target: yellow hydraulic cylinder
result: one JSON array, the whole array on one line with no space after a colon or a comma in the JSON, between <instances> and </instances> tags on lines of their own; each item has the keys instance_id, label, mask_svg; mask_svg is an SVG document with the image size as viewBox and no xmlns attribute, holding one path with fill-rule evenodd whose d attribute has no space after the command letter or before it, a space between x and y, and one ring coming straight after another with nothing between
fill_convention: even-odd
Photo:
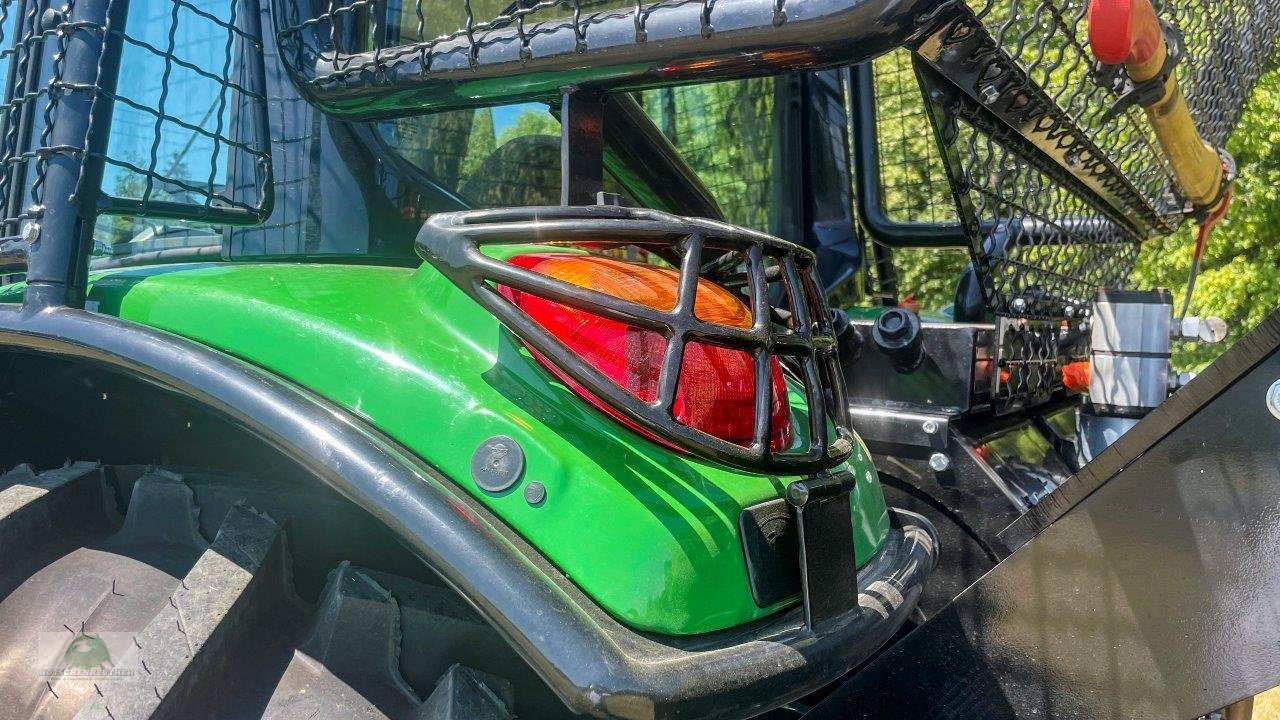
<instances>
[{"instance_id":1,"label":"yellow hydraulic cylinder","mask_svg":"<svg viewBox=\"0 0 1280 720\"><path fill-rule=\"evenodd\" d=\"M1163 91L1157 99L1144 102L1146 114L1183 195L1199 213L1209 215L1225 200L1228 179L1222 156L1200 136L1174 73L1165 69L1170 51L1164 31L1149 0L1092 0L1089 11L1089 37L1094 53L1102 62L1114 65L1123 63L1136 86L1159 80L1164 74Z\"/></svg>"}]
</instances>

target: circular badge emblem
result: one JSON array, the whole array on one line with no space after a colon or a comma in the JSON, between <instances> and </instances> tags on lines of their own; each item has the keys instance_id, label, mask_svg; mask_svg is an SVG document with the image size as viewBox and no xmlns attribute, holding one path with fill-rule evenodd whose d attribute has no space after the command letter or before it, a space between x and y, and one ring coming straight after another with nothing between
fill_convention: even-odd
<instances>
[{"instance_id":1,"label":"circular badge emblem","mask_svg":"<svg viewBox=\"0 0 1280 720\"><path fill-rule=\"evenodd\" d=\"M522 449L516 441L506 436L494 436L484 441L475 451L471 460L471 473L475 482L483 489L489 492L502 492L513 486L518 480L524 468L524 458Z\"/></svg>"}]
</instances>

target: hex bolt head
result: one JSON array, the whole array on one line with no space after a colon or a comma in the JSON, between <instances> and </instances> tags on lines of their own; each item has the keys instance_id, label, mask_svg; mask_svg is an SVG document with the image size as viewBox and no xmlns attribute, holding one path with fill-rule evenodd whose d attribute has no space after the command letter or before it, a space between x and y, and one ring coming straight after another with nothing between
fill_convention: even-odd
<instances>
[{"instance_id":1,"label":"hex bolt head","mask_svg":"<svg viewBox=\"0 0 1280 720\"><path fill-rule=\"evenodd\" d=\"M949 458L946 454L939 452L934 452L929 456L929 467L936 472L943 472L949 469L951 463Z\"/></svg>"},{"instance_id":2,"label":"hex bolt head","mask_svg":"<svg viewBox=\"0 0 1280 720\"><path fill-rule=\"evenodd\" d=\"M989 105L993 104L999 100L1001 94L998 88L993 85L988 85L981 90L979 98L984 105Z\"/></svg>"},{"instance_id":3,"label":"hex bolt head","mask_svg":"<svg viewBox=\"0 0 1280 720\"><path fill-rule=\"evenodd\" d=\"M938 432L938 426L936 421L932 419L927 419L922 424L922 428L925 433L929 435L932 435Z\"/></svg>"},{"instance_id":4,"label":"hex bolt head","mask_svg":"<svg viewBox=\"0 0 1280 720\"><path fill-rule=\"evenodd\" d=\"M1026 308L1027 303L1025 299L1021 297L1017 297L1011 301L1011 305L1012 309L1016 312L1023 312Z\"/></svg>"}]
</instances>

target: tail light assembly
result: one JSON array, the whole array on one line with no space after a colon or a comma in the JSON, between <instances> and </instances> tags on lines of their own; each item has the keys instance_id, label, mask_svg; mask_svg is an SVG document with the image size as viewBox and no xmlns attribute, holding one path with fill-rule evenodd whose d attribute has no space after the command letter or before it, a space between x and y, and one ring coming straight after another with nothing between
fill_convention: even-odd
<instances>
[{"instance_id":1,"label":"tail light assembly","mask_svg":"<svg viewBox=\"0 0 1280 720\"><path fill-rule=\"evenodd\" d=\"M854 448L831 318L813 274L814 256L808 250L777 238L718 222L680 217L650 210L605 206L560 206L458 212L432 215L417 237L418 253L502 322L548 370L589 403L624 426L660 444L752 472L817 473L845 460ZM804 399L804 411L793 418L787 374ZM626 248L650 261L626 259Z\"/></svg>"}]
</instances>

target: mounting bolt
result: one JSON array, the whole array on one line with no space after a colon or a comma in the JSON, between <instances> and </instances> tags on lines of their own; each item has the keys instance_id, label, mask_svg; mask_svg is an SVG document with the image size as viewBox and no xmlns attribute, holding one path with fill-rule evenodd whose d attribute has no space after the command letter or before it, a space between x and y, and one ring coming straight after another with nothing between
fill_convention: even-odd
<instances>
[{"instance_id":1,"label":"mounting bolt","mask_svg":"<svg viewBox=\"0 0 1280 720\"><path fill-rule=\"evenodd\" d=\"M928 461L930 468L936 472L943 472L949 469L951 463L949 458L946 454L939 452L933 452L930 456Z\"/></svg>"},{"instance_id":2,"label":"mounting bolt","mask_svg":"<svg viewBox=\"0 0 1280 720\"><path fill-rule=\"evenodd\" d=\"M1280 379L1277 379L1270 387L1267 393L1266 400L1269 411L1278 419L1280 419Z\"/></svg>"},{"instance_id":3,"label":"mounting bolt","mask_svg":"<svg viewBox=\"0 0 1280 720\"><path fill-rule=\"evenodd\" d=\"M1023 297L1018 297L1011 300L1011 305L1012 309L1016 312L1023 312L1026 308L1026 301Z\"/></svg>"},{"instance_id":4,"label":"mounting bolt","mask_svg":"<svg viewBox=\"0 0 1280 720\"><path fill-rule=\"evenodd\" d=\"M1070 318L1074 316L1075 310L1074 306L1070 305L1066 305L1064 308L1064 313L1065 317Z\"/></svg>"},{"instance_id":5,"label":"mounting bolt","mask_svg":"<svg viewBox=\"0 0 1280 720\"><path fill-rule=\"evenodd\" d=\"M50 32L57 28L65 22L65 14L57 9L51 8L47 8L42 14L40 20L40 29L44 32Z\"/></svg>"},{"instance_id":6,"label":"mounting bolt","mask_svg":"<svg viewBox=\"0 0 1280 720\"><path fill-rule=\"evenodd\" d=\"M938 426L936 421L932 419L927 419L922 424L922 428L925 433L929 435L935 434L938 430Z\"/></svg>"},{"instance_id":7,"label":"mounting bolt","mask_svg":"<svg viewBox=\"0 0 1280 720\"><path fill-rule=\"evenodd\" d=\"M991 105L999 100L1001 94L998 88L993 85L988 85L980 91L979 100L985 105Z\"/></svg>"}]
</instances>

